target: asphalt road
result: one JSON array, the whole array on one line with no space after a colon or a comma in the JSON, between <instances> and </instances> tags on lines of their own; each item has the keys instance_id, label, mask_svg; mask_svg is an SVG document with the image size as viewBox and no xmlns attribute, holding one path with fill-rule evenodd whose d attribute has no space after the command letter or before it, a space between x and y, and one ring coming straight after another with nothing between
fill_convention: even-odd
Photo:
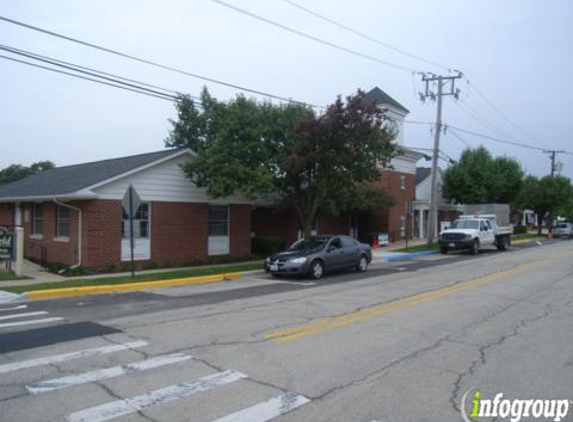
<instances>
[{"instance_id":1,"label":"asphalt road","mask_svg":"<svg viewBox=\"0 0 573 422\"><path fill-rule=\"evenodd\" d=\"M0 307L0 421L224 421L460 421L462 407L471 411L475 392L479 390L484 401L502 392L504 399L563 399L553 413L572 407L561 420L573 420L573 318L573 241L559 241L541 245L515 246L508 253L485 252L475 257L460 254L428 256L409 261L374 264L367 274L340 273L315 282L303 279L276 280L259 273L237 281L133 293L55 300ZM521 420L555 420L555 417L534 419L534 405ZM495 418L477 417L472 420L510 420L511 414Z\"/></svg>"}]
</instances>

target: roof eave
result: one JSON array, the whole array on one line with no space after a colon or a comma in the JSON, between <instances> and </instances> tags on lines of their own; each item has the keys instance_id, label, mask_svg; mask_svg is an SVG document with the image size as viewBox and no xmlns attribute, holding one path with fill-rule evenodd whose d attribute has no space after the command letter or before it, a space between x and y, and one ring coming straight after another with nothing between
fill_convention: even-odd
<instances>
[{"instance_id":1,"label":"roof eave","mask_svg":"<svg viewBox=\"0 0 573 422\"><path fill-rule=\"evenodd\" d=\"M69 200L86 200L97 199L98 195L93 192L84 190L80 190L75 192L63 194L45 195L10 197L0 197L0 203L8 203L31 202L42 202L51 201L55 199L64 201Z\"/></svg>"}]
</instances>

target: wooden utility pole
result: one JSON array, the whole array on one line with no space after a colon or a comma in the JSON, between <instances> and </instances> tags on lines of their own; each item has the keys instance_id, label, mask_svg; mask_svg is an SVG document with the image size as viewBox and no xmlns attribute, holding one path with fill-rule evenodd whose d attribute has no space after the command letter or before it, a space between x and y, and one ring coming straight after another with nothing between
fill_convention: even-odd
<instances>
[{"instance_id":1,"label":"wooden utility pole","mask_svg":"<svg viewBox=\"0 0 573 422\"><path fill-rule=\"evenodd\" d=\"M437 187L439 150L440 136L442 125L442 97L446 95L450 95L458 98L460 90L455 87L455 81L463 76L460 71L456 76L445 76L430 74L423 74L422 81L425 82L425 92L419 94L422 101L429 97L433 100L437 100L437 115L434 140L431 176L431 189L430 206L428 222L428 234L427 245L433 246L437 222L438 196ZM432 90L437 82L437 93Z\"/></svg>"}]
</instances>

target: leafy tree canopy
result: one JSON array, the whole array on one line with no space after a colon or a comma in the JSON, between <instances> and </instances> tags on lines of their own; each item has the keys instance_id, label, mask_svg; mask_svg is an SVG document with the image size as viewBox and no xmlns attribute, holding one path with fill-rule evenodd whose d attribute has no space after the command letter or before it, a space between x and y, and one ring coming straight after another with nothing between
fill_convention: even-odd
<instances>
[{"instance_id":1,"label":"leafy tree canopy","mask_svg":"<svg viewBox=\"0 0 573 422\"><path fill-rule=\"evenodd\" d=\"M493 157L485 147L481 146L476 149L468 149L464 150L459 161L451 166L445 171L443 191L447 200L468 204L477 203L514 203L523 182L524 173L519 163L514 159L506 157Z\"/></svg>"},{"instance_id":2,"label":"leafy tree canopy","mask_svg":"<svg viewBox=\"0 0 573 422\"><path fill-rule=\"evenodd\" d=\"M525 178L525 179L517 201L522 208L531 209L539 216L540 222L539 230L541 231L541 224L543 219L548 215L561 211L567 212L573 196L573 187L570 180L566 177L562 176L553 177L547 176L540 178L530 175Z\"/></svg>"},{"instance_id":3,"label":"leafy tree canopy","mask_svg":"<svg viewBox=\"0 0 573 422\"><path fill-rule=\"evenodd\" d=\"M28 167L18 164L13 164L1 170L0 171L0 185L12 182L26 177L37 173L44 170L50 169L55 167L54 163L46 160L37 162Z\"/></svg>"},{"instance_id":4,"label":"leafy tree canopy","mask_svg":"<svg viewBox=\"0 0 573 422\"><path fill-rule=\"evenodd\" d=\"M206 188L209 195L214 198L240 193L249 198L272 198L294 207L305 234L309 235L312 222L319 211L335 214L390 203L388 198L382 190L364 186L380 178L380 166L386 165L397 152L393 139L395 135L385 124L384 112L373 104L366 104L362 91L343 100L339 97L324 113L318 114L305 105L297 104L276 105L239 96L228 102L219 102L204 89L199 105L186 96L180 96L177 103L178 119L171 122L173 127L166 141L166 146L191 148L197 155L183 167L187 175L197 186ZM364 188L374 197L364 198Z\"/></svg>"}]
</instances>

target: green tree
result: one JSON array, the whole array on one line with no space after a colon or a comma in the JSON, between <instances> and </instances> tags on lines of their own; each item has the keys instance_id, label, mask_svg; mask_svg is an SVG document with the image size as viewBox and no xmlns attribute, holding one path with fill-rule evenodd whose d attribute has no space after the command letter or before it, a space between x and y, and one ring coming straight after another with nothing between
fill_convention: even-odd
<instances>
[{"instance_id":1,"label":"green tree","mask_svg":"<svg viewBox=\"0 0 573 422\"><path fill-rule=\"evenodd\" d=\"M514 159L506 157L493 157L485 147L481 146L475 149L467 149L463 151L459 161L448 168L445 172L443 190L445 198L460 203L470 204L475 203L514 203L523 182L524 173L519 163Z\"/></svg>"},{"instance_id":2,"label":"green tree","mask_svg":"<svg viewBox=\"0 0 573 422\"><path fill-rule=\"evenodd\" d=\"M374 105L365 103L362 91L343 100L339 97L323 114L317 114L311 109L301 104L274 105L268 102L260 102L240 96L227 103L217 101L204 89L199 105L186 96L181 96L177 104L178 120L171 122L173 127L166 141L166 146L191 148L197 155L183 167L187 175L197 186L206 188L209 195L214 198L240 193L248 198L269 198L294 208L305 235L309 235L312 223L319 212L337 213L356 210L356 206L370 207L388 202L387 194L379 189L368 189L373 197L352 202L350 198L362 194L364 187L380 177L379 165L385 166L398 151L392 141L395 134L386 127L384 113Z\"/></svg>"},{"instance_id":3,"label":"green tree","mask_svg":"<svg viewBox=\"0 0 573 422\"><path fill-rule=\"evenodd\" d=\"M573 188L569 179L563 176L558 176L554 177L548 176L541 178L530 175L525 178L518 200L518 202L521 207L530 209L537 214L539 222L538 229L538 233L541 234L543 221L548 217L569 204L573 195ZM549 226L552 227L552 222L549 222Z\"/></svg>"},{"instance_id":4,"label":"green tree","mask_svg":"<svg viewBox=\"0 0 573 422\"><path fill-rule=\"evenodd\" d=\"M24 166L19 164L13 164L1 170L0 171L0 185L12 182L29 176L45 170L50 169L55 167L54 163L46 160L34 163L29 167Z\"/></svg>"}]
</instances>

